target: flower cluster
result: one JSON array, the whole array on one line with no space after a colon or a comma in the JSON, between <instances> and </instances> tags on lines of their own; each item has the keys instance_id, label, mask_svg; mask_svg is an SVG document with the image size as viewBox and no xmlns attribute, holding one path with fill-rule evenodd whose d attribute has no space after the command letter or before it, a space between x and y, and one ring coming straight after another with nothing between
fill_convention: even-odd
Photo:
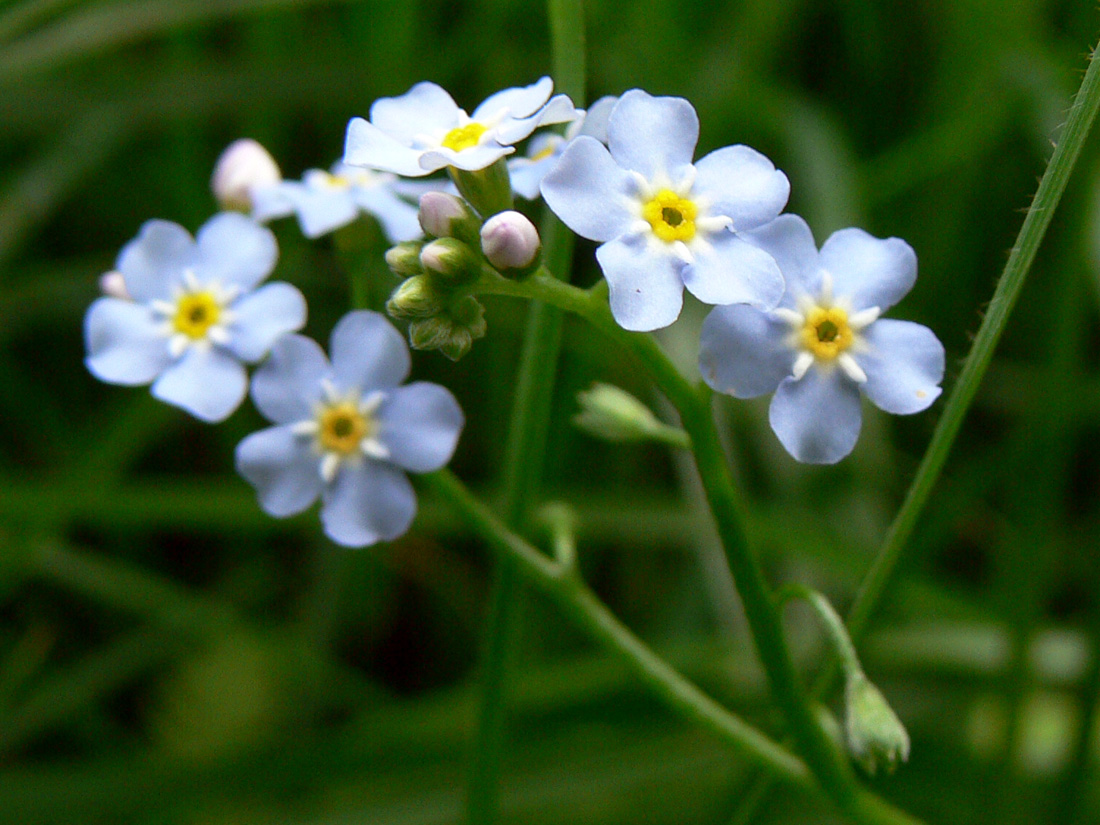
<instances>
[{"instance_id":1,"label":"flower cluster","mask_svg":"<svg viewBox=\"0 0 1100 825\"><path fill-rule=\"evenodd\" d=\"M606 279L611 314L626 331L651 331L673 324L680 315L684 289L714 308L702 328L700 370L707 385L741 399L773 392L771 424L785 448L799 461L831 464L851 452L860 428L862 395L887 412L906 414L926 409L940 393L945 352L934 334L918 324L879 318L914 285L917 258L906 242L849 228L833 234L819 250L805 221L783 212L791 189L787 178L764 155L744 145L726 146L694 160L700 124L691 103L634 89L581 112L544 77L534 84L494 93L468 115L440 86L421 82L400 97L379 99L369 117L350 120L343 159L328 170L311 169L299 180L285 180L273 158L255 141L237 141L219 159L211 184L223 211L206 223L194 238L178 224L151 220L122 252L84 319L88 369L100 380L123 385L152 384L153 395L211 423L230 416L249 391L248 365L260 364L251 382L252 401L275 426L246 438L237 449L237 469L256 488L262 509L276 517L298 513L320 498L323 529L337 543L360 546L394 538L408 529L417 504L405 473L435 470L450 460L463 424L463 413L447 389L422 382L401 387L411 363L402 334L377 312L352 312L332 330L331 362L315 342L296 333L306 322L306 301L297 288L286 283L260 284L275 267L278 248L265 222L295 214L303 234L312 239L364 218L376 222L393 245L385 260L401 281L386 304L390 316L407 323L411 346L461 358L487 329L478 294L492 278L526 279L541 267L541 239L531 220L513 208L514 197L542 198L571 230L600 244L595 255ZM512 158L516 145L547 124L567 124L563 133L548 131L533 136L525 156ZM444 169L451 179L427 178Z\"/></svg>"}]
</instances>

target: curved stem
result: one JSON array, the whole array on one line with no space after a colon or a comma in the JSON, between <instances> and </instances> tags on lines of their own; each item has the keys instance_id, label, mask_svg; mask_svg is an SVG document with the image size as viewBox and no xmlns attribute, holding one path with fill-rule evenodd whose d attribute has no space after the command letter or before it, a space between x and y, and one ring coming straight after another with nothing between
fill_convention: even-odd
<instances>
[{"instance_id":1,"label":"curved stem","mask_svg":"<svg viewBox=\"0 0 1100 825\"><path fill-rule=\"evenodd\" d=\"M453 506L471 529L484 538L501 559L507 558L529 582L553 601L579 628L620 658L649 690L680 715L703 728L761 766L771 776L789 786L828 799L829 793L819 784L805 762L714 701L652 651L623 625L573 571L548 558L512 531L468 491L451 472L444 470L419 477L432 491ZM855 822L884 825L917 825L921 821L865 790L857 789L848 810Z\"/></svg>"},{"instance_id":2,"label":"curved stem","mask_svg":"<svg viewBox=\"0 0 1100 825\"><path fill-rule=\"evenodd\" d=\"M847 677L862 673L862 665L842 619L825 596L819 592L799 582L788 582L779 590L778 599L782 605L793 599L800 599L809 605L824 627L837 655L841 667Z\"/></svg>"}]
</instances>

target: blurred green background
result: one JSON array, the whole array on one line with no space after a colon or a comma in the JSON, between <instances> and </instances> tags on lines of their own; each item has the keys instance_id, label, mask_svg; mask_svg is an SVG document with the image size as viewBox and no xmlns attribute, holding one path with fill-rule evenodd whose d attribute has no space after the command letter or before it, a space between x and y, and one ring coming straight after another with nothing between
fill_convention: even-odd
<instances>
[{"instance_id":1,"label":"blurred green background","mask_svg":"<svg viewBox=\"0 0 1100 825\"><path fill-rule=\"evenodd\" d=\"M0 11L0 823L423 825L460 822L465 766L475 719L477 667L492 559L439 502L424 500L414 530L392 545L347 552L324 540L314 511L284 522L267 518L231 465L235 443L265 423L249 405L213 428L134 389L100 385L83 368L82 316L122 246L155 216L195 229L216 210L207 184L218 153L235 137L252 136L268 146L289 178L338 159L348 118L426 78L445 86L468 111L496 89L529 83L550 70L546 11L537 1L8 0ZM872 785L931 823L1096 822L1100 817L1097 717L1100 635L1100 328L1100 139L1087 147L942 480L862 651L867 671L891 699L914 739L910 765ZM769 155L793 182L790 210L806 216L820 241L844 225L908 239L921 261L917 287L891 314L929 324L947 345L950 388L1017 231L1100 26L1097 4L1080 0L746 0L709 3L589 0L589 100L635 87L691 99L703 123L698 153L744 141ZM570 318L556 394L544 495L576 506L583 574L633 629L721 700L772 732L778 729L689 464L657 447L604 445L573 430L574 394L597 379L620 384L667 413L630 360ZM665 710L540 598L525 591L504 781L506 822L732 824L754 775L751 765ZM766 400L721 404L735 470L751 503L753 536L774 581L796 578L826 591L843 610L883 536L942 408L901 420L868 407L857 451L835 468L802 467L786 456L767 426ZM432 352L414 355L414 374L451 387L469 419L452 468L491 501L497 488L525 306L488 301L489 334L457 365ZM275 224L282 254L274 277L299 284L311 303L307 332L323 341L348 304L347 279L330 239L307 243L290 220ZM832 822L807 800L777 791L752 822ZM822 663L823 642L810 616L792 607L787 622L808 676ZM692 371L702 309L692 304L661 340ZM591 243L577 248L575 281L596 279Z\"/></svg>"}]
</instances>

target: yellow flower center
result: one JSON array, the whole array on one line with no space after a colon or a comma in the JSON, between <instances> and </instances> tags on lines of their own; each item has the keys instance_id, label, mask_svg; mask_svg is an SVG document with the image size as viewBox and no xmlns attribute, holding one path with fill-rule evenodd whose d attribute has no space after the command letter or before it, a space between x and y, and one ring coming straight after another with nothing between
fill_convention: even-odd
<instances>
[{"instance_id":1,"label":"yellow flower center","mask_svg":"<svg viewBox=\"0 0 1100 825\"><path fill-rule=\"evenodd\" d=\"M804 324L801 330L801 341L804 348L819 358L829 360L833 359L850 347L854 341L854 334L849 324L847 312L839 307L824 307L816 306L806 314Z\"/></svg>"},{"instance_id":2,"label":"yellow flower center","mask_svg":"<svg viewBox=\"0 0 1100 825\"><path fill-rule=\"evenodd\" d=\"M346 456L357 452L363 439L368 436L373 428L372 422L360 412L357 406L349 401L344 401L325 408L318 416L318 439L324 451L337 453Z\"/></svg>"},{"instance_id":3,"label":"yellow flower center","mask_svg":"<svg viewBox=\"0 0 1100 825\"><path fill-rule=\"evenodd\" d=\"M320 178L323 185L332 189L346 189L351 187L351 180L341 175L336 175L322 171Z\"/></svg>"},{"instance_id":4,"label":"yellow flower center","mask_svg":"<svg viewBox=\"0 0 1100 825\"><path fill-rule=\"evenodd\" d=\"M448 132L442 142L442 146L457 152L476 146L483 134L487 131L487 127L477 122L471 122L463 126L457 127Z\"/></svg>"},{"instance_id":5,"label":"yellow flower center","mask_svg":"<svg viewBox=\"0 0 1100 825\"><path fill-rule=\"evenodd\" d=\"M657 192L653 198L644 204L642 213L645 220L649 222L656 236L665 242L682 241L690 241L696 233L695 220L698 209L693 202L681 197L671 190L664 189Z\"/></svg>"},{"instance_id":6,"label":"yellow flower center","mask_svg":"<svg viewBox=\"0 0 1100 825\"><path fill-rule=\"evenodd\" d=\"M553 155L555 146L551 144L528 158L532 161L537 161L545 159Z\"/></svg>"},{"instance_id":7,"label":"yellow flower center","mask_svg":"<svg viewBox=\"0 0 1100 825\"><path fill-rule=\"evenodd\" d=\"M173 319L173 326L176 331L192 339L197 340L204 338L211 327L218 323L222 313L222 306L212 292L204 291L195 293L186 294L179 299Z\"/></svg>"}]
</instances>

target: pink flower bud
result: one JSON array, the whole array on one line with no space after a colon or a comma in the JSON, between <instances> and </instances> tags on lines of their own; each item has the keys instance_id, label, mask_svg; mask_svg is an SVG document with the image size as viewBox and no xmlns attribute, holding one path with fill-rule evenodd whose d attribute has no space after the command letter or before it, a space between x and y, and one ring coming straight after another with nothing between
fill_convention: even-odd
<instances>
[{"instance_id":1,"label":"pink flower bud","mask_svg":"<svg viewBox=\"0 0 1100 825\"><path fill-rule=\"evenodd\" d=\"M453 237L452 227L453 223L467 219L469 211L461 199L451 194L437 191L431 191L423 194L419 201L419 223L427 235L439 238L446 237Z\"/></svg>"},{"instance_id":2,"label":"pink flower bud","mask_svg":"<svg viewBox=\"0 0 1100 825\"><path fill-rule=\"evenodd\" d=\"M215 197L221 207L228 210L250 211L252 207L251 192L254 188L272 186L281 181L281 173L275 161L263 146L254 140L246 138L235 141L226 148L217 161L211 181L211 187Z\"/></svg>"},{"instance_id":3,"label":"pink flower bud","mask_svg":"<svg viewBox=\"0 0 1100 825\"><path fill-rule=\"evenodd\" d=\"M482 250L490 263L498 269L519 269L531 265L536 259L540 250L540 240L537 230L528 218L516 211L506 211L497 214L488 219L483 226L480 233Z\"/></svg>"}]
</instances>

